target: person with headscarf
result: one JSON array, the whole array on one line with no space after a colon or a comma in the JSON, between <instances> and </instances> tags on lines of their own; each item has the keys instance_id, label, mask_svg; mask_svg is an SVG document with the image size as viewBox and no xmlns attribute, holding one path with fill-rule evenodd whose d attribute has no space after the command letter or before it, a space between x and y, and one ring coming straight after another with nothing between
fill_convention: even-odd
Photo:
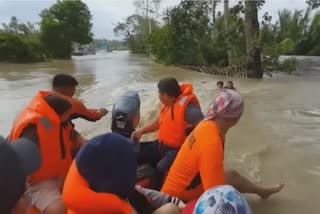
<instances>
[{"instance_id":1,"label":"person with headscarf","mask_svg":"<svg viewBox=\"0 0 320 214\"><path fill-rule=\"evenodd\" d=\"M209 106L207 118L201 121L185 141L178 153L176 158L169 172L161 191L162 192L185 201L197 199L203 192L213 187L221 185L228 184L234 187L239 191L243 193L252 193L257 194L264 199L275 193L280 191L284 186L283 181L279 184L269 187L264 187L254 184L234 170L226 170L223 163L224 159L224 155L225 137L230 128L237 124L244 110L244 104L241 96L237 91L227 89L223 91L220 91Z\"/></svg>"}]
</instances>

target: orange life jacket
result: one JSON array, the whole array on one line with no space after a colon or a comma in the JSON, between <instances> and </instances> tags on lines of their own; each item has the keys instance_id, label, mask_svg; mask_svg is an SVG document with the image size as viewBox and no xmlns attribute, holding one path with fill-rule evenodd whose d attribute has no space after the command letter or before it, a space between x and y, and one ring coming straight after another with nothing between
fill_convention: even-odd
<instances>
[{"instance_id":1,"label":"orange life jacket","mask_svg":"<svg viewBox=\"0 0 320 214\"><path fill-rule=\"evenodd\" d=\"M97 193L90 189L88 184L78 171L74 160L69 170L68 174L65 180L62 196L63 201L66 206L68 210L67 214L112 214L117 213L126 214L130 214L134 213L134 209L130 206L131 205L114 194L106 193Z\"/></svg>"},{"instance_id":2,"label":"orange life jacket","mask_svg":"<svg viewBox=\"0 0 320 214\"><path fill-rule=\"evenodd\" d=\"M37 130L39 141L39 146L42 160L40 168L30 177L30 182L33 183L56 177L62 177L64 178L72 161L71 154L72 137L70 135L73 129L71 125L69 124L65 126L62 125L59 117L51 107L46 102L44 98L52 92L48 91L39 91L37 95L32 100L28 105L20 114L17 118L9 136L9 140L12 141L18 139L26 126L30 124L34 124L37 126Z\"/></svg>"},{"instance_id":3,"label":"orange life jacket","mask_svg":"<svg viewBox=\"0 0 320 214\"><path fill-rule=\"evenodd\" d=\"M159 125L158 140L165 145L174 148L179 148L183 143L186 137L185 130L190 126L185 121L185 113L187 106L191 103L195 104L195 105L200 107L200 104L196 96L192 93L193 88L192 84L183 84L179 87L182 93L177 99L173 106L167 106L161 105L160 112Z\"/></svg>"}]
</instances>

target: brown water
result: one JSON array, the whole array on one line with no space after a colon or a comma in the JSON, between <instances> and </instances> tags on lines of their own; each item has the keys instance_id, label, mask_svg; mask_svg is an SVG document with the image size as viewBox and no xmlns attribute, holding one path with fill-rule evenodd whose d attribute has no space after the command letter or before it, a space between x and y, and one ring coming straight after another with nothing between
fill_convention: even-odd
<instances>
[{"instance_id":1,"label":"brown water","mask_svg":"<svg viewBox=\"0 0 320 214\"><path fill-rule=\"evenodd\" d=\"M319 59L315 58L311 66L304 69L310 77L278 76L261 80L232 79L245 98L246 109L242 119L236 127L228 134L226 150L226 165L237 169L254 181L269 184L276 182L283 178L286 182L286 187L282 192L266 201L261 200L255 196L248 196L253 213L294 214L308 213L313 214L320 213L317 203L320 197L319 189L320 185L320 112L320 83ZM180 81L193 81L196 94L197 94L205 111L210 101L216 92L215 84L218 79L229 80L225 78L186 71L175 67L167 67L153 63L140 56L133 56L125 52L114 52L110 53L99 53L94 56L77 57L72 60L24 65L0 65L0 87L2 103L0 117L0 131L1 135L8 135L12 122L19 111L27 104L37 91L49 89L52 75L63 72L73 75L81 82L76 96L81 99L90 107L106 107L110 109L116 96L129 89L134 89L138 90L142 99L142 121L140 125L145 124L157 116L159 103L157 96L156 84L159 79L166 76L174 76ZM77 129L88 137L110 130L110 114L100 121L93 123L80 120L76 121ZM146 137L151 139L154 134Z\"/></svg>"}]
</instances>

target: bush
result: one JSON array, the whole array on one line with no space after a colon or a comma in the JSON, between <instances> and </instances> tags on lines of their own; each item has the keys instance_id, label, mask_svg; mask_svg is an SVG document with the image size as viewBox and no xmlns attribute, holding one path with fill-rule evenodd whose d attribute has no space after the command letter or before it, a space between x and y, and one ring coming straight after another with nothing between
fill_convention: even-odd
<instances>
[{"instance_id":1,"label":"bush","mask_svg":"<svg viewBox=\"0 0 320 214\"><path fill-rule=\"evenodd\" d=\"M41 45L38 42L29 40L25 40L19 36L14 34L4 33L0 33L0 61L5 62L12 62L23 63L30 62L43 61L45 57L44 56Z\"/></svg>"},{"instance_id":2,"label":"bush","mask_svg":"<svg viewBox=\"0 0 320 214\"><path fill-rule=\"evenodd\" d=\"M290 59L285 59L283 62L279 63L279 71L284 72L290 74L294 71L295 71L296 68L298 64L298 61L294 58L288 58Z\"/></svg>"}]
</instances>

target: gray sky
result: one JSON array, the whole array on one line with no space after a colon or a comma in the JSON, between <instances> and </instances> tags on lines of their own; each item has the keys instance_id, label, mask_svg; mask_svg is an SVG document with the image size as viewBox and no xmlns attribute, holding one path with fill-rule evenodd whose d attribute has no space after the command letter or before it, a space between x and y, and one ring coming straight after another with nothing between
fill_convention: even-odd
<instances>
[{"instance_id":1,"label":"gray sky","mask_svg":"<svg viewBox=\"0 0 320 214\"><path fill-rule=\"evenodd\" d=\"M88 6L93 16L93 32L96 38L103 38L112 39L116 38L113 33L114 24L122 20L129 15L135 12L132 2L134 0L83 0ZM0 23L7 22L9 21L11 16L15 16L22 21L39 22L40 19L38 14L45 8L49 7L57 1L53 0L0 0ZM267 11L276 19L277 11L286 8L290 10L299 9L305 9L306 5L305 0L266 0L266 3L260 12L260 15ZM181 0L163 0L162 9L178 4ZM230 0L230 5L235 4L238 0ZM218 9L222 10L222 4L220 4Z\"/></svg>"}]
</instances>

